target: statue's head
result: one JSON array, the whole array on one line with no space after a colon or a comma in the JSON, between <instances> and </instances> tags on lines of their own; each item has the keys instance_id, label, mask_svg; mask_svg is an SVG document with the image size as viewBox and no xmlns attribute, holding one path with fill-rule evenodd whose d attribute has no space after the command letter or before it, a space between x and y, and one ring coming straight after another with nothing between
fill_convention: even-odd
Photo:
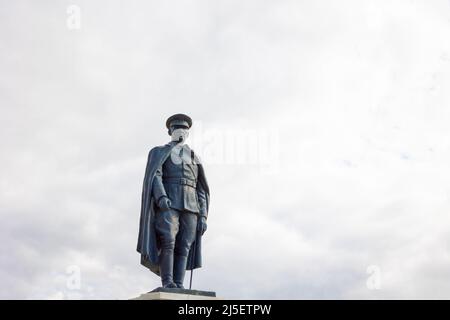
<instances>
[{"instance_id":1,"label":"statue's head","mask_svg":"<svg viewBox=\"0 0 450 320\"><path fill-rule=\"evenodd\" d=\"M184 114L175 114L168 118L166 122L166 126L168 130L168 134L172 137L172 141L184 143L189 135L189 130L192 125L192 119L188 116Z\"/></svg>"}]
</instances>

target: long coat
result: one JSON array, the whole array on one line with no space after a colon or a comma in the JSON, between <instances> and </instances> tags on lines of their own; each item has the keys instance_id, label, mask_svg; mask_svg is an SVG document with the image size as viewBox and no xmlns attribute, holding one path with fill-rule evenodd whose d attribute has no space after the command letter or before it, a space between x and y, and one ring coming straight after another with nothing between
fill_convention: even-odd
<instances>
[{"instance_id":1,"label":"long coat","mask_svg":"<svg viewBox=\"0 0 450 320\"><path fill-rule=\"evenodd\" d=\"M157 168L161 166L170 155L172 148L177 144L173 143L168 144L151 149L148 156L143 185L139 230L137 250L141 255L141 264L148 268L157 275L160 275L159 265L160 245L155 228L155 215L157 208L155 201L152 195L152 191L153 181ZM202 264L201 247L201 233L197 231L196 239L189 252L186 270L200 268ZM197 157L195 157L198 168L198 181L205 192L206 196L206 210L209 211L209 188L204 171L204 169Z\"/></svg>"}]
</instances>

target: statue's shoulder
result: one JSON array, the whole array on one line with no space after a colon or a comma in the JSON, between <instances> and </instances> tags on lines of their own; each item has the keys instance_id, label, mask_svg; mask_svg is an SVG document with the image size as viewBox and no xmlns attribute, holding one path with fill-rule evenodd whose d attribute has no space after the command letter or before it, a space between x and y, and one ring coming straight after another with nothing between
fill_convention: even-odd
<instances>
[{"instance_id":1,"label":"statue's shoulder","mask_svg":"<svg viewBox=\"0 0 450 320\"><path fill-rule=\"evenodd\" d=\"M150 149L149 154L149 158L152 155L156 155L161 153L165 151L169 148L170 148L170 144L164 144L166 145L162 145L156 146Z\"/></svg>"}]
</instances>

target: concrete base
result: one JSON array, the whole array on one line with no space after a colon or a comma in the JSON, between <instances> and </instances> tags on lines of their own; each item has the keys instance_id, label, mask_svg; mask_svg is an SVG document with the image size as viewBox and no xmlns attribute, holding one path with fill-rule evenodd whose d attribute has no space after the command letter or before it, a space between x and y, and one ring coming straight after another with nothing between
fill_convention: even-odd
<instances>
[{"instance_id":1,"label":"concrete base","mask_svg":"<svg viewBox=\"0 0 450 320\"><path fill-rule=\"evenodd\" d=\"M194 290L174 288L168 288L158 287L150 292L143 294L136 298L130 300L222 300L216 297L216 292L206 291Z\"/></svg>"}]
</instances>

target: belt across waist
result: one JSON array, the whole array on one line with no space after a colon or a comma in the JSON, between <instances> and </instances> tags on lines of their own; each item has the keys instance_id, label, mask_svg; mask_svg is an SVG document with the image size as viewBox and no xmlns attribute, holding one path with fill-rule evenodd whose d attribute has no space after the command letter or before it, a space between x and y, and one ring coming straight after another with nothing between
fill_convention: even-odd
<instances>
[{"instance_id":1,"label":"belt across waist","mask_svg":"<svg viewBox=\"0 0 450 320\"><path fill-rule=\"evenodd\" d=\"M187 185L194 188L196 187L196 181L194 180L189 179L185 178L174 178L170 177L164 178L163 176L163 183L170 183L174 184Z\"/></svg>"}]
</instances>

